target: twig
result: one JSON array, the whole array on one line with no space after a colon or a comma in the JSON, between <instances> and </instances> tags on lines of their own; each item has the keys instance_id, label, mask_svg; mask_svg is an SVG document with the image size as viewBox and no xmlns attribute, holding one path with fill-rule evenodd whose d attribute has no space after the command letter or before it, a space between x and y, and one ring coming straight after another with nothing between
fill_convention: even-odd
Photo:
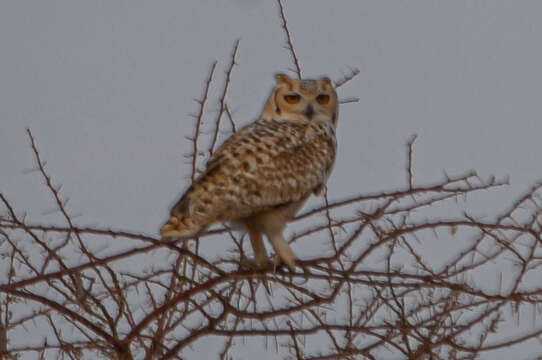
<instances>
[{"instance_id":1,"label":"twig","mask_svg":"<svg viewBox=\"0 0 542 360\"><path fill-rule=\"evenodd\" d=\"M351 68L349 73L345 75L340 79L336 80L334 84L336 89L337 88L338 88L345 84L357 76L360 72L361 71L357 68Z\"/></svg>"},{"instance_id":2,"label":"twig","mask_svg":"<svg viewBox=\"0 0 542 360\"><path fill-rule=\"evenodd\" d=\"M199 104L199 110L197 115L191 115L195 118L194 133L193 137L188 139L192 141L193 147L192 154L190 154L191 158L191 181L193 182L197 174L197 167L198 145L198 141L200 134L200 129L204 111L204 107L208 97L208 93L212 79L212 77L216 67L217 61L214 61L211 66L208 76L205 82L202 98L198 100L194 100Z\"/></svg>"},{"instance_id":3,"label":"twig","mask_svg":"<svg viewBox=\"0 0 542 360\"><path fill-rule=\"evenodd\" d=\"M231 60L229 65L225 73L226 78L225 79L224 86L219 101L219 108L214 124L214 131L212 132L213 136L208 151L210 156L212 156L217 141L218 135L220 128L220 124L222 116L226 108L225 102L225 98L227 93L230 82L232 69L236 64L235 59L240 40L238 38L234 44L231 56Z\"/></svg>"},{"instance_id":4,"label":"twig","mask_svg":"<svg viewBox=\"0 0 542 360\"><path fill-rule=\"evenodd\" d=\"M357 97L351 97L349 98L340 99L339 102L341 104L343 104L354 103L359 102L360 99Z\"/></svg>"},{"instance_id":5,"label":"twig","mask_svg":"<svg viewBox=\"0 0 542 360\"><path fill-rule=\"evenodd\" d=\"M286 39L287 45L286 47L289 51L295 68L294 70L297 75L298 79L302 78L300 65L293 46L291 36L287 26L287 23L283 7L281 0L276 0L279 8L279 14L282 21L282 27L284 31Z\"/></svg>"},{"instance_id":6,"label":"twig","mask_svg":"<svg viewBox=\"0 0 542 360\"><path fill-rule=\"evenodd\" d=\"M413 185L413 181L412 160L412 151L413 145L417 137L417 134L413 134L410 138L407 143L407 171L408 189L411 190Z\"/></svg>"},{"instance_id":7,"label":"twig","mask_svg":"<svg viewBox=\"0 0 542 360\"><path fill-rule=\"evenodd\" d=\"M225 104L225 111L228 118L229 119L232 130L232 133L234 133L238 130L236 130L235 121L234 123L232 115L227 104Z\"/></svg>"}]
</instances>

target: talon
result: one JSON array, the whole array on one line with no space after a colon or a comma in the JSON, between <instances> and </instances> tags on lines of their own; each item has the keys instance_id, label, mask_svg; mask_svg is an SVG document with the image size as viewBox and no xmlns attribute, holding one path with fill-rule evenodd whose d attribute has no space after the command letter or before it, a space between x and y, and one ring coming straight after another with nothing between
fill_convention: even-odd
<instances>
[{"instance_id":1,"label":"talon","mask_svg":"<svg viewBox=\"0 0 542 360\"><path fill-rule=\"evenodd\" d=\"M286 266L292 273L295 272L295 258L286 260L282 258L281 258L279 254L275 254L273 257L274 272L278 266L279 267Z\"/></svg>"},{"instance_id":2,"label":"talon","mask_svg":"<svg viewBox=\"0 0 542 360\"><path fill-rule=\"evenodd\" d=\"M302 266L301 267L303 271L304 279L297 285L302 285L306 284L309 280L309 277L311 274L307 268Z\"/></svg>"}]
</instances>

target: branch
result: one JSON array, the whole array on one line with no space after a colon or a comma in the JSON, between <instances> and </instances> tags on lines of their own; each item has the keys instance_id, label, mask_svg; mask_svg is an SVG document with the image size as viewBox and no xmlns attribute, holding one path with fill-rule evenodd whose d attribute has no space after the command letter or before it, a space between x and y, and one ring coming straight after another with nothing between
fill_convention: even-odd
<instances>
[{"instance_id":1,"label":"branch","mask_svg":"<svg viewBox=\"0 0 542 360\"><path fill-rule=\"evenodd\" d=\"M287 23L283 7L281 0L276 0L279 8L279 14L282 21L282 27L284 31L286 39L287 44L286 48L289 50L293 63L295 67L295 72L297 75L298 79L302 79L301 71L298 59L295 52L292 42L291 36L287 26Z\"/></svg>"},{"instance_id":2,"label":"branch","mask_svg":"<svg viewBox=\"0 0 542 360\"><path fill-rule=\"evenodd\" d=\"M417 135L413 134L410 138L407 143L407 173L408 189L412 191L412 186L413 182L412 177L413 177L412 166L412 150L413 144L417 137Z\"/></svg>"},{"instance_id":3,"label":"branch","mask_svg":"<svg viewBox=\"0 0 542 360\"><path fill-rule=\"evenodd\" d=\"M192 115L195 119L194 134L192 138L188 138L193 142L193 150L191 155L191 181L193 182L197 174L197 170L198 142L203 114L204 112L204 107L208 97L208 93L212 79L213 74L215 70L217 62L215 60L211 65L211 67L207 79L205 80L205 84L202 97L200 100L195 100L199 105L199 110L197 115Z\"/></svg>"},{"instance_id":4,"label":"branch","mask_svg":"<svg viewBox=\"0 0 542 360\"><path fill-rule=\"evenodd\" d=\"M219 100L219 109L214 124L214 128L212 140L208 150L210 157L213 154L217 139L220 128L220 124L222 116L224 112L227 108L225 104L225 99L228 89L230 83L231 73L233 68L236 64L235 59L240 40L238 38L234 44L231 56L231 61L225 73L226 76L221 96Z\"/></svg>"},{"instance_id":5,"label":"branch","mask_svg":"<svg viewBox=\"0 0 542 360\"><path fill-rule=\"evenodd\" d=\"M357 68L351 68L349 73L344 75L341 79L336 80L334 84L336 89L337 88L338 88L345 84L357 76L360 72L361 71Z\"/></svg>"}]
</instances>

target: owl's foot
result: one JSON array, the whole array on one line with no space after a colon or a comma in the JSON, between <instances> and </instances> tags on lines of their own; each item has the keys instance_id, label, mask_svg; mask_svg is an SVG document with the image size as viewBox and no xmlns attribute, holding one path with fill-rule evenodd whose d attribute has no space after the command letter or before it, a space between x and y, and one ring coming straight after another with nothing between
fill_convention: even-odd
<instances>
[{"instance_id":1,"label":"owl's foot","mask_svg":"<svg viewBox=\"0 0 542 360\"><path fill-rule=\"evenodd\" d=\"M296 259L292 252L291 254L292 256L285 257L278 254L273 255L273 259L272 262L274 266L275 269L280 268L286 266L289 270L291 273L295 272L296 263L295 265L295 263Z\"/></svg>"},{"instance_id":2,"label":"owl's foot","mask_svg":"<svg viewBox=\"0 0 542 360\"><path fill-rule=\"evenodd\" d=\"M275 269L280 268L282 269L286 266L289 270L287 276L292 282L295 275L296 278L303 278L301 282L295 284L300 286L307 283L311 275L310 271L306 267L301 264L297 263L296 259L294 259L294 268L285 263L279 255L275 254L273 257L273 261ZM303 272L303 276L298 272L295 271L295 265L302 268L301 269Z\"/></svg>"},{"instance_id":3,"label":"owl's foot","mask_svg":"<svg viewBox=\"0 0 542 360\"><path fill-rule=\"evenodd\" d=\"M267 235L268 239L272 246L275 251L274 259L274 263L278 266L278 265L285 264L289 269L293 273L295 269L296 256L290 248L288 244L284 239L280 230L274 228L273 231L268 231Z\"/></svg>"},{"instance_id":4,"label":"owl's foot","mask_svg":"<svg viewBox=\"0 0 542 360\"><path fill-rule=\"evenodd\" d=\"M240 267L241 269L254 272L254 279L260 280L260 282L266 290L267 294L271 295L271 290L268 282L266 278L266 272L272 270L274 267L273 263L266 258L264 263L258 263L254 260L246 258L242 258L240 262Z\"/></svg>"},{"instance_id":5,"label":"owl's foot","mask_svg":"<svg viewBox=\"0 0 542 360\"><path fill-rule=\"evenodd\" d=\"M289 272L295 272L295 258L294 261L294 266L287 263L276 253L272 258L272 260L266 259L262 261L258 261L246 258L241 259L240 265L243 269L255 271L266 271L270 270L275 271L278 269L286 267L291 271Z\"/></svg>"}]
</instances>

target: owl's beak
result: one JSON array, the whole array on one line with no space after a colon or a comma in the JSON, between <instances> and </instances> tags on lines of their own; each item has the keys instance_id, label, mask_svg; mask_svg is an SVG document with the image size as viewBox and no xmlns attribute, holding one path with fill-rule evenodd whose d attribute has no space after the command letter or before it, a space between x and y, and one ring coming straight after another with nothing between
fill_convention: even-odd
<instances>
[{"instance_id":1,"label":"owl's beak","mask_svg":"<svg viewBox=\"0 0 542 360\"><path fill-rule=\"evenodd\" d=\"M306 107L305 114L311 121L312 119L312 117L314 113L314 110L311 104L310 104Z\"/></svg>"}]
</instances>

